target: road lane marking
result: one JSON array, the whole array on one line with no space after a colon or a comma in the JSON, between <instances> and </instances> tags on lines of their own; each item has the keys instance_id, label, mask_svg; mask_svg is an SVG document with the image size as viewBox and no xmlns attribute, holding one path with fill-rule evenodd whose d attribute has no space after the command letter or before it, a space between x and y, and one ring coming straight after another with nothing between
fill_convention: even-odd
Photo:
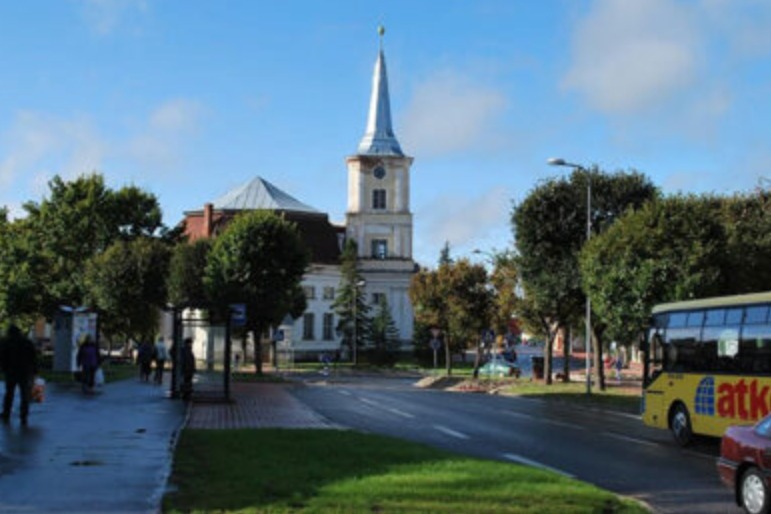
<instances>
[{"instance_id":1,"label":"road lane marking","mask_svg":"<svg viewBox=\"0 0 771 514\"><path fill-rule=\"evenodd\" d=\"M584 427L571 423L564 422L552 420L544 418L538 420L544 423L572 429L573 430L583 430Z\"/></svg>"},{"instance_id":2,"label":"road lane marking","mask_svg":"<svg viewBox=\"0 0 771 514\"><path fill-rule=\"evenodd\" d=\"M358 399L362 402L371 406L377 407L381 407L381 404L367 398L362 397L358 397Z\"/></svg>"},{"instance_id":3,"label":"road lane marking","mask_svg":"<svg viewBox=\"0 0 771 514\"><path fill-rule=\"evenodd\" d=\"M554 467L544 464L540 462L529 459L520 455L513 454L509 453L504 453L503 457L508 460L522 464L546 470L554 472L569 478L575 478L575 475L569 473Z\"/></svg>"},{"instance_id":4,"label":"road lane marking","mask_svg":"<svg viewBox=\"0 0 771 514\"><path fill-rule=\"evenodd\" d=\"M338 391L341 395L350 396L353 394L349 391L345 390L338 390Z\"/></svg>"},{"instance_id":5,"label":"road lane marking","mask_svg":"<svg viewBox=\"0 0 771 514\"><path fill-rule=\"evenodd\" d=\"M504 411L506 414L520 418L525 419L536 419L533 415L521 413L520 412L508 411Z\"/></svg>"},{"instance_id":6,"label":"road lane marking","mask_svg":"<svg viewBox=\"0 0 771 514\"><path fill-rule=\"evenodd\" d=\"M406 418L411 419L415 417L415 416L409 413L393 408L388 408L387 410L393 413Z\"/></svg>"},{"instance_id":7,"label":"road lane marking","mask_svg":"<svg viewBox=\"0 0 771 514\"><path fill-rule=\"evenodd\" d=\"M469 439L469 436L460 432L454 430L440 425L432 425L435 429L453 437L460 439Z\"/></svg>"},{"instance_id":8,"label":"road lane marking","mask_svg":"<svg viewBox=\"0 0 771 514\"><path fill-rule=\"evenodd\" d=\"M609 437L637 444L641 444L656 447L660 446L657 443L645 440L611 432L601 432L605 435Z\"/></svg>"}]
</instances>

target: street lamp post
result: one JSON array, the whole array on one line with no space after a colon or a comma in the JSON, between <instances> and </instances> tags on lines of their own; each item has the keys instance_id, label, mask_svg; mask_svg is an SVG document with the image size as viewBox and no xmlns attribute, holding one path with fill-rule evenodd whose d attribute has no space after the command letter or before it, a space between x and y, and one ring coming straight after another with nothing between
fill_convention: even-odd
<instances>
[{"instance_id":1,"label":"street lamp post","mask_svg":"<svg viewBox=\"0 0 771 514\"><path fill-rule=\"evenodd\" d=\"M354 283L352 299L353 303L352 309L353 315L353 342L352 346L353 364L355 367L358 363L357 357L358 335L358 328L357 309L359 288L366 285L366 281L362 279Z\"/></svg>"},{"instance_id":2,"label":"street lamp post","mask_svg":"<svg viewBox=\"0 0 771 514\"><path fill-rule=\"evenodd\" d=\"M585 172L587 176L587 201L586 224L586 241L588 242L591 237L591 178L586 169L580 165L567 162L561 158L551 158L547 160L548 165L569 167L579 171ZM591 395L591 302L587 293L586 297L585 328L586 364L586 393Z\"/></svg>"}]
</instances>

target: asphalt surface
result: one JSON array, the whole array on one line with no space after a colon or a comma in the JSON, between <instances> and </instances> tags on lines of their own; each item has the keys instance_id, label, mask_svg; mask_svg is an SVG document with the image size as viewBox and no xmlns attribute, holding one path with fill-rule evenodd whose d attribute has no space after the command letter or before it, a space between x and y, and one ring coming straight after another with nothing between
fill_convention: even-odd
<instances>
[{"instance_id":1,"label":"asphalt surface","mask_svg":"<svg viewBox=\"0 0 771 514\"><path fill-rule=\"evenodd\" d=\"M29 427L22 427L19 422L17 399L10 424L0 424L0 513L80 513L99 512L122 513L158 513L170 471L176 435L184 424L187 408L183 401L167 399L167 388L131 379L106 385L101 393L85 396L76 385L48 384L44 403L30 405ZM5 386L0 381L0 394L4 393Z\"/></svg>"}]
</instances>

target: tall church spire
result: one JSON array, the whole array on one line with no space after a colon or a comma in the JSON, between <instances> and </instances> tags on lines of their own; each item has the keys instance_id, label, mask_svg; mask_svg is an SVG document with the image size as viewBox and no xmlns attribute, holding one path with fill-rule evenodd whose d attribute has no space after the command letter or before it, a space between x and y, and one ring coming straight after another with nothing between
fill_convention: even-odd
<instances>
[{"instance_id":1,"label":"tall church spire","mask_svg":"<svg viewBox=\"0 0 771 514\"><path fill-rule=\"evenodd\" d=\"M359 145L358 151L359 155L385 155L404 156L400 146L394 134L392 125L385 58L382 46L382 39L385 31L384 27L379 26L378 31L380 38L380 48L373 75L373 83L366 132Z\"/></svg>"}]
</instances>

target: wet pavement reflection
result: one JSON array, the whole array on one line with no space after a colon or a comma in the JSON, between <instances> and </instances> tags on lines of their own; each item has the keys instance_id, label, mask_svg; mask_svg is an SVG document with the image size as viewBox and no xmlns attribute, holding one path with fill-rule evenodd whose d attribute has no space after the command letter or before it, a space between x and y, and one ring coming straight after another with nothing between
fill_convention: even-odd
<instances>
[{"instance_id":1,"label":"wet pavement reflection","mask_svg":"<svg viewBox=\"0 0 771 514\"><path fill-rule=\"evenodd\" d=\"M171 467L172 443L185 418L186 407L182 401L167 399L166 388L133 380L105 385L104 392L85 396L76 385L48 384L44 403L31 405L28 427L22 427L19 421L17 400L10 422L0 425L0 513L41 513L45 512L72 513L96 512L113 513L157 513ZM0 395L5 386L0 382Z\"/></svg>"}]
</instances>

